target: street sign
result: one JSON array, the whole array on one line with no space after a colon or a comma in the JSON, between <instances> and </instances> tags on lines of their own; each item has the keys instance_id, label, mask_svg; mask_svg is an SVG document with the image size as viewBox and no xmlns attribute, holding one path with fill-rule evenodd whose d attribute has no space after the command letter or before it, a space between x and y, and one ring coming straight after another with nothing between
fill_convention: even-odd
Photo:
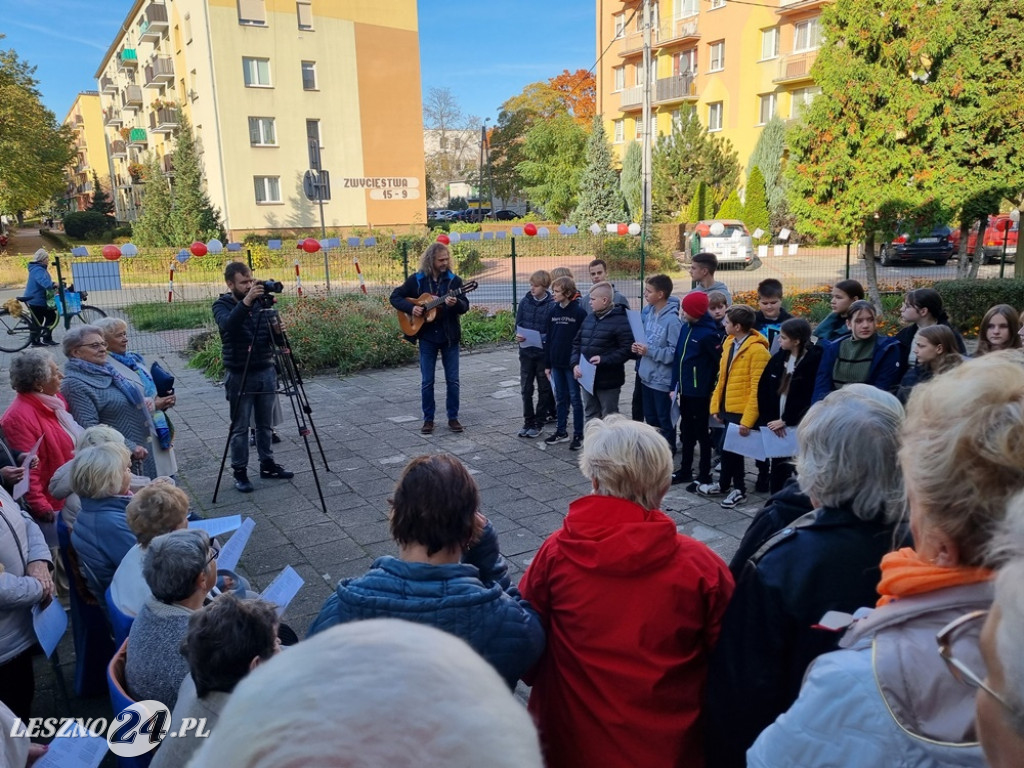
<instances>
[{"instance_id":1,"label":"street sign","mask_svg":"<svg viewBox=\"0 0 1024 768\"><path fill-rule=\"evenodd\" d=\"M330 180L329 172L324 170L318 171L311 169L305 172L303 179L303 191L308 200L315 202L322 200L326 201L331 199Z\"/></svg>"},{"instance_id":2,"label":"street sign","mask_svg":"<svg viewBox=\"0 0 1024 768\"><path fill-rule=\"evenodd\" d=\"M348 189L389 190L409 189L418 188L420 183L418 177L344 177L343 182L343 188Z\"/></svg>"}]
</instances>

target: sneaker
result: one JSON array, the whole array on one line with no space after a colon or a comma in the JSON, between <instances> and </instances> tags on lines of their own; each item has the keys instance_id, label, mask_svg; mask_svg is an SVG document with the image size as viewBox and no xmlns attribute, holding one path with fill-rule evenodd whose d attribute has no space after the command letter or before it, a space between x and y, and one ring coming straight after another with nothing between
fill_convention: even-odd
<instances>
[{"instance_id":1,"label":"sneaker","mask_svg":"<svg viewBox=\"0 0 1024 768\"><path fill-rule=\"evenodd\" d=\"M701 484L697 481L692 481L686 486L685 490L690 493L697 493L698 489Z\"/></svg>"},{"instance_id":2,"label":"sneaker","mask_svg":"<svg viewBox=\"0 0 1024 768\"><path fill-rule=\"evenodd\" d=\"M427 435L432 434L434 427L434 422L431 420L425 420L421 428L421 433Z\"/></svg>"},{"instance_id":3,"label":"sneaker","mask_svg":"<svg viewBox=\"0 0 1024 768\"><path fill-rule=\"evenodd\" d=\"M711 483L703 484L699 484L696 489L699 494L707 496L718 495L724 492L716 481Z\"/></svg>"},{"instance_id":4,"label":"sneaker","mask_svg":"<svg viewBox=\"0 0 1024 768\"><path fill-rule=\"evenodd\" d=\"M545 444L552 445L569 441L569 435L564 432L557 432L544 440Z\"/></svg>"},{"instance_id":5,"label":"sneaker","mask_svg":"<svg viewBox=\"0 0 1024 768\"><path fill-rule=\"evenodd\" d=\"M556 414L548 414L544 420L544 424L556 423L557 419Z\"/></svg>"},{"instance_id":6,"label":"sneaker","mask_svg":"<svg viewBox=\"0 0 1024 768\"><path fill-rule=\"evenodd\" d=\"M721 462L717 461L714 465L712 469L712 472L716 474L721 472Z\"/></svg>"},{"instance_id":7,"label":"sneaker","mask_svg":"<svg viewBox=\"0 0 1024 768\"><path fill-rule=\"evenodd\" d=\"M528 423L524 423L523 427L519 431L517 434L518 437L523 438L527 437L530 429L530 425Z\"/></svg>"},{"instance_id":8,"label":"sneaker","mask_svg":"<svg viewBox=\"0 0 1024 768\"><path fill-rule=\"evenodd\" d=\"M264 479L290 479L294 477L294 473L285 469L281 465L271 462L266 463L261 463L260 477Z\"/></svg>"},{"instance_id":9,"label":"sneaker","mask_svg":"<svg viewBox=\"0 0 1024 768\"><path fill-rule=\"evenodd\" d=\"M570 444L569 449L571 451L577 451L581 449L583 444L583 437L579 435L574 435Z\"/></svg>"},{"instance_id":10,"label":"sneaker","mask_svg":"<svg viewBox=\"0 0 1024 768\"><path fill-rule=\"evenodd\" d=\"M272 431L272 435L271 440L272 444L278 444L282 442L282 438L275 432L277 431Z\"/></svg>"},{"instance_id":11,"label":"sneaker","mask_svg":"<svg viewBox=\"0 0 1024 768\"><path fill-rule=\"evenodd\" d=\"M235 482L235 487L239 492L246 493L250 493L254 491L254 487L248 477L246 468L232 470Z\"/></svg>"},{"instance_id":12,"label":"sneaker","mask_svg":"<svg viewBox=\"0 0 1024 768\"><path fill-rule=\"evenodd\" d=\"M541 429L534 425L531 425L526 431L524 437L529 438L534 438L538 437L541 433Z\"/></svg>"},{"instance_id":13,"label":"sneaker","mask_svg":"<svg viewBox=\"0 0 1024 768\"><path fill-rule=\"evenodd\" d=\"M453 419L449 419L448 426L451 431L456 433L460 433L464 431L464 428L457 418Z\"/></svg>"},{"instance_id":14,"label":"sneaker","mask_svg":"<svg viewBox=\"0 0 1024 768\"><path fill-rule=\"evenodd\" d=\"M726 508L732 508L746 501L747 497L745 492L737 488L732 490L721 503L721 507Z\"/></svg>"},{"instance_id":15,"label":"sneaker","mask_svg":"<svg viewBox=\"0 0 1024 768\"><path fill-rule=\"evenodd\" d=\"M671 485L676 485L684 483L689 483L692 479L692 473L688 471L684 472L684 470L680 469L672 473L671 480Z\"/></svg>"}]
</instances>

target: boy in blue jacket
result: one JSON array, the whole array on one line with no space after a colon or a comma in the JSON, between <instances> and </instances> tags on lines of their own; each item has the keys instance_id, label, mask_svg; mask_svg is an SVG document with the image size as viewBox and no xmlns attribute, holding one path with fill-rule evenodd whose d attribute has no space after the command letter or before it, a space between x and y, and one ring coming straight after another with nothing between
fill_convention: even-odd
<instances>
[{"instance_id":1,"label":"boy in blue jacket","mask_svg":"<svg viewBox=\"0 0 1024 768\"><path fill-rule=\"evenodd\" d=\"M535 438L539 436L547 419L555 414L555 405L550 382L544 372L544 349L536 347L519 347L521 393L523 401L524 424L517 436L527 438ZM550 274L544 270L537 270L530 276L530 290L519 303L516 316L516 328L535 330L541 334L543 344L548 321L554 302L548 288L551 284ZM534 381L537 387L538 397L536 410L533 403ZM526 339L517 333L516 340L521 343Z\"/></svg>"},{"instance_id":2,"label":"boy in blue jacket","mask_svg":"<svg viewBox=\"0 0 1024 768\"><path fill-rule=\"evenodd\" d=\"M681 458L680 467L672 476L672 484L688 483L687 490L695 493L698 485L712 482L712 445L709 428L711 398L717 378L722 347L719 324L708 311L709 302L708 295L699 291L692 291L682 299L683 326L676 345L673 386L677 393L680 412L680 424ZM692 471L695 443L700 447L698 475L694 482Z\"/></svg>"},{"instance_id":3,"label":"boy in blue jacket","mask_svg":"<svg viewBox=\"0 0 1024 768\"><path fill-rule=\"evenodd\" d=\"M545 356L545 373L550 376L554 387L556 403L556 432L545 440L545 444L552 445L570 440L567 430L569 404L572 406L574 428L570 450L579 450L582 445L584 419L580 387L573 373L571 360L573 343L588 313L577 298L578 294L574 280L567 275L554 279L551 288L555 305L551 312L548 320L544 350Z\"/></svg>"},{"instance_id":4,"label":"boy in blue jacket","mask_svg":"<svg viewBox=\"0 0 1024 768\"><path fill-rule=\"evenodd\" d=\"M634 342L632 352L640 357L637 369L641 384L644 420L659 430L675 454L675 429L671 415L671 396L675 351L681 328L678 310L668 302L673 289L673 283L667 275L660 274L646 278L644 290L644 298L648 308L644 315L645 342Z\"/></svg>"}]
</instances>

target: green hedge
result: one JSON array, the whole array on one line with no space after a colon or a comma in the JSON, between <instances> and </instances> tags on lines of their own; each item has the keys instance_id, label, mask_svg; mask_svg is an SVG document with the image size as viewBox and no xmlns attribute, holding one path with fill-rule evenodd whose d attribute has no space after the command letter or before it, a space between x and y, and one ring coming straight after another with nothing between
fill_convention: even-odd
<instances>
[{"instance_id":1,"label":"green hedge","mask_svg":"<svg viewBox=\"0 0 1024 768\"><path fill-rule=\"evenodd\" d=\"M982 319L987 310L996 304L1008 304L1019 310L1024 308L1024 280L1010 279L963 279L939 281L934 284L934 288L942 296L944 308L950 317L952 324L968 336L976 336Z\"/></svg>"}]
</instances>

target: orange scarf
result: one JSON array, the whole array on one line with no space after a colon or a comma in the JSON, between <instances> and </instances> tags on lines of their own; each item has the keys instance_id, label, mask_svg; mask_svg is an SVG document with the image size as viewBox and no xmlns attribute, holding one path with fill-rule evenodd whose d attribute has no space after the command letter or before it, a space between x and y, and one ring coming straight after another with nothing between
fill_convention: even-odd
<instances>
[{"instance_id":1,"label":"orange scarf","mask_svg":"<svg viewBox=\"0 0 1024 768\"><path fill-rule=\"evenodd\" d=\"M993 578L994 572L990 569L978 567L941 567L921 560L914 549L907 547L885 555L881 562L881 578L877 590L881 596L876 605L880 607L901 597L929 592L944 588L983 582Z\"/></svg>"}]
</instances>

